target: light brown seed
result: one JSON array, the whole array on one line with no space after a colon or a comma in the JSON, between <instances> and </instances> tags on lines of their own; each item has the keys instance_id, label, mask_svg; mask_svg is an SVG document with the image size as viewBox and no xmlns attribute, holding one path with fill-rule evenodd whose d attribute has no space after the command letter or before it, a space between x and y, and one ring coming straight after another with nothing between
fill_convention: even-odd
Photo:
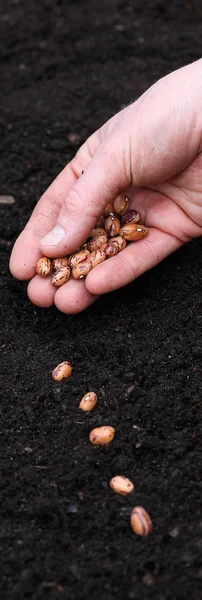
<instances>
[{"instance_id":1,"label":"light brown seed","mask_svg":"<svg viewBox=\"0 0 202 600\"><path fill-rule=\"evenodd\" d=\"M104 212L105 216L109 216L110 214L114 214L114 207L112 202L110 202L110 204L109 202L105 208Z\"/></svg>"},{"instance_id":2,"label":"light brown seed","mask_svg":"<svg viewBox=\"0 0 202 600\"><path fill-rule=\"evenodd\" d=\"M152 530L152 522L149 515L145 509L143 507L137 506L132 511L130 520L131 522L131 526L134 532L138 535L142 536L146 536L150 534Z\"/></svg>"},{"instance_id":3,"label":"light brown seed","mask_svg":"<svg viewBox=\"0 0 202 600\"><path fill-rule=\"evenodd\" d=\"M88 262L91 266L91 268L93 268L104 261L106 259L106 255L104 251L100 249L91 252L88 258Z\"/></svg>"},{"instance_id":4,"label":"light brown seed","mask_svg":"<svg viewBox=\"0 0 202 600\"><path fill-rule=\"evenodd\" d=\"M126 240L119 235L120 236L115 236L117 237L110 238L110 242L117 250L117 252L119 252L125 248L127 244Z\"/></svg>"},{"instance_id":5,"label":"light brown seed","mask_svg":"<svg viewBox=\"0 0 202 600\"><path fill-rule=\"evenodd\" d=\"M68 262L69 266L73 269L76 266L83 261L86 261L90 253L87 247L82 250L78 252L73 254L69 257Z\"/></svg>"},{"instance_id":6,"label":"light brown seed","mask_svg":"<svg viewBox=\"0 0 202 600\"><path fill-rule=\"evenodd\" d=\"M90 271L92 267L91 268L91 263L90 263L87 258L86 261L82 262L75 266L72 270L72 276L74 280L82 279L86 277ZM90 257L90 254L89 255Z\"/></svg>"},{"instance_id":7,"label":"light brown seed","mask_svg":"<svg viewBox=\"0 0 202 600\"><path fill-rule=\"evenodd\" d=\"M124 496L126 496L131 493L134 489L134 485L133 484L129 479L124 476L116 476L112 478L110 482L110 486L114 492L115 492Z\"/></svg>"},{"instance_id":8,"label":"light brown seed","mask_svg":"<svg viewBox=\"0 0 202 600\"><path fill-rule=\"evenodd\" d=\"M88 392L90 393L86 393L81 400L79 406L80 409L86 412L93 410L97 403L97 395L93 392Z\"/></svg>"},{"instance_id":9,"label":"light brown seed","mask_svg":"<svg viewBox=\"0 0 202 600\"><path fill-rule=\"evenodd\" d=\"M105 231L104 234L101 234L92 238L88 243L88 250L91 252L100 248L103 244L107 242L108 240L106 233Z\"/></svg>"},{"instance_id":10,"label":"light brown seed","mask_svg":"<svg viewBox=\"0 0 202 600\"><path fill-rule=\"evenodd\" d=\"M130 222L132 223L136 223L140 221L140 214L135 210L128 210L121 218L121 226L125 225L125 224Z\"/></svg>"},{"instance_id":11,"label":"light brown seed","mask_svg":"<svg viewBox=\"0 0 202 600\"><path fill-rule=\"evenodd\" d=\"M97 236L102 234L106 235L106 232L104 228L95 226L91 231L89 235L89 238Z\"/></svg>"},{"instance_id":12,"label":"light brown seed","mask_svg":"<svg viewBox=\"0 0 202 600\"><path fill-rule=\"evenodd\" d=\"M104 225L105 220L105 216L103 215L101 215L101 216L97 218L96 223L96 228L97 226L99 227L103 227Z\"/></svg>"},{"instance_id":13,"label":"light brown seed","mask_svg":"<svg viewBox=\"0 0 202 600\"><path fill-rule=\"evenodd\" d=\"M50 273L52 269L51 259L47 257L43 256L37 263L36 270L37 274L43 277L47 277Z\"/></svg>"},{"instance_id":14,"label":"light brown seed","mask_svg":"<svg viewBox=\"0 0 202 600\"><path fill-rule=\"evenodd\" d=\"M118 247L112 245L110 239L110 241L102 245L100 249L104 251L106 255L107 258L109 258L116 255L118 252ZM123 239L122 237L121 239Z\"/></svg>"},{"instance_id":15,"label":"light brown seed","mask_svg":"<svg viewBox=\"0 0 202 600\"><path fill-rule=\"evenodd\" d=\"M106 219L105 224L105 229L107 234L111 237L117 236L119 234L120 228L120 222L118 218L114 216L110 216Z\"/></svg>"},{"instance_id":16,"label":"light brown seed","mask_svg":"<svg viewBox=\"0 0 202 600\"><path fill-rule=\"evenodd\" d=\"M61 363L53 370L52 375L52 379L56 381L60 381L62 380L70 377L72 373L72 367L70 363L66 361L65 361Z\"/></svg>"},{"instance_id":17,"label":"light brown seed","mask_svg":"<svg viewBox=\"0 0 202 600\"><path fill-rule=\"evenodd\" d=\"M126 223L120 230L120 235L129 241L134 241L142 239L149 232L148 228L141 224L130 223Z\"/></svg>"},{"instance_id":18,"label":"light brown seed","mask_svg":"<svg viewBox=\"0 0 202 600\"><path fill-rule=\"evenodd\" d=\"M110 443L114 438L115 434L115 430L113 427L109 426L102 426L92 430L89 435L89 441L95 445L102 445Z\"/></svg>"},{"instance_id":19,"label":"light brown seed","mask_svg":"<svg viewBox=\"0 0 202 600\"><path fill-rule=\"evenodd\" d=\"M52 284L56 287L59 287L63 285L69 280L71 272L69 266L64 266L54 273L52 280Z\"/></svg>"},{"instance_id":20,"label":"light brown seed","mask_svg":"<svg viewBox=\"0 0 202 600\"><path fill-rule=\"evenodd\" d=\"M129 198L123 194L119 194L115 199L113 203L114 208L114 212L120 216L125 214L129 205Z\"/></svg>"},{"instance_id":21,"label":"light brown seed","mask_svg":"<svg viewBox=\"0 0 202 600\"><path fill-rule=\"evenodd\" d=\"M55 271L56 271L63 267L68 266L68 257L60 257L62 258L57 258L52 260L52 270Z\"/></svg>"}]
</instances>

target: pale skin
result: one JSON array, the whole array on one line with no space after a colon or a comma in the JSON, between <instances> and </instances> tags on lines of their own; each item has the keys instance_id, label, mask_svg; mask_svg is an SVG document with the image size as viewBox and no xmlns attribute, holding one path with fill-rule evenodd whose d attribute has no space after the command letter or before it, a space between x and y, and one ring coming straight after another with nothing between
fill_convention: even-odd
<instances>
[{"instance_id":1,"label":"pale skin","mask_svg":"<svg viewBox=\"0 0 202 600\"><path fill-rule=\"evenodd\" d=\"M124 286L157 264L185 243L202 234L202 59L170 74L156 83L137 100L112 118L90 137L79 150L73 159L56 178L38 202L25 228L15 243L10 260L10 269L15 278L29 280L28 295L34 304L43 307L55 306L64 313L74 313L82 311L100 295ZM94 268L84 280L77 281L71 280L56 290L51 283L51 278L44 279L35 274L37 261L43 255L55 258L66 255L74 251L84 242L95 223L97 217L102 214L107 203L113 200L121 192L125 192L131 200L130 206L140 211L142 221L149 229L149 235L138 242L130 243L124 251ZM54 228L54 240L50 233Z\"/></svg>"}]
</instances>

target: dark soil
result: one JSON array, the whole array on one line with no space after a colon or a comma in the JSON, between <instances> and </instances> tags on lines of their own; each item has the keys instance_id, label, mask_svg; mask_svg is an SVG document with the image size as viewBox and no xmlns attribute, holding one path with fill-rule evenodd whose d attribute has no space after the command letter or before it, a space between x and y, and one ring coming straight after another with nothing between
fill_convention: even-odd
<instances>
[{"instance_id":1,"label":"dark soil","mask_svg":"<svg viewBox=\"0 0 202 600\"><path fill-rule=\"evenodd\" d=\"M9 254L14 241L24 225L38 197L72 156L82 141L110 116L137 97L158 78L179 67L200 57L202 53L201 23L202 3L192 0L129 2L114 0L97 3L92 1L42 0L31 3L22 0L2 0L0 5L1 93L0 101L1 159L1 194L13 194L17 200L13 206L1 206L0 262L1 266L1 371L0 379L1 409L1 516L0 539L1 566L0 593L2 599L99 600L185 599L200 600L202 596L202 526L201 505L202 483L201 456L202 419L201 410L201 366L202 352L201 329L201 240L197 239L126 288L103 298L84 313L76 316L65 316L54 309L44 310L34 307L26 297L26 284L14 280L8 272ZM153 534L147 538L138 538L132 531L128 522L133 505L143 505L153 519ZM116 440L107 448L93 447L88 440L89 431L95 426L106 423L116 426ZM135 482L135 491L129 499L117 496L109 488L108 483L112 475L124 473ZM53 383L50 371L65 358L73 364L73 375L69 382ZM89 416L78 411L78 401L90 388L98 393L99 405ZM68 137L72 133L78 134L80 142L74 145Z\"/></svg>"}]
</instances>

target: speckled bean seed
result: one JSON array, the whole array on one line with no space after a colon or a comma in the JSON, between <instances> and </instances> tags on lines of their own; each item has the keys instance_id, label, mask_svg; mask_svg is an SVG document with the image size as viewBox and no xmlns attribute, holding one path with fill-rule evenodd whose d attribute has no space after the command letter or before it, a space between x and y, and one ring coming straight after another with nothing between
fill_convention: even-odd
<instances>
[{"instance_id":1,"label":"speckled bean seed","mask_svg":"<svg viewBox=\"0 0 202 600\"><path fill-rule=\"evenodd\" d=\"M90 271L92 267L91 268L91 263L87 260L76 265L72 270L72 276L74 280L82 279L86 277ZM90 257L90 254L89 255Z\"/></svg>"},{"instance_id":2,"label":"speckled bean seed","mask_svg":"<svg viewBox=\"0 0 202 600\"><path fill-rule=\"evenodd\" d=\"M81 400L79 406L80 409L86 412L93 410L97 403L97 395L93 392L89 392L85 394Z\"/></svg>"},{"instance_id":3,"label":"speckled bean seed","mask_svg":"<svg viewBox=\"0 0 202 600\"><path fill-rule=\"evenodd\" d=\"M109 426L102 426L92 430L89 435L89 441L95 445L102 445L110 443L114 438L115 434L115 430L113 427Z\"/></svg>"},{"instance_id":4,"label":"speckled bean seed","mask_svg":"<svg viewBox=\"0 0 202 600\"><path fill-rule=\"evenodd\" d=\"M148 232L148 228L141 224L130 223L126 223L120 230L120 235L129 241L134 241L142 239Z\"/></svg>"},{"instance_id":5,"label":"speckled bean seed","mask_svg":"<svg viewBox=\"0 0 202 600\"><path fill-rule=\"evenodd\" d=\"M105 216L103 215L101 215L101 216L97 218L96 223L96 227L104 227L105 220Z\"/></svg>"},{"instance_id":6,"label":"speckled bean seed","mask_svg":"<svg viewBox=\"0 0 202 600\"><path fill-rule=\"evenodd\" d=\"M71 272L69 266L66 266L59 269L59 270L55 272L52 279L52 283L55 287L59 287L63 285L69 280Z\"/></svg>"},{"instance_id":7,"label":"speckled bean seed","mask_svg":"<svg viewBox=\"0 0 202 600\"><path fill-rule=\"evenodd\" d=\"M152 531L152 522L149 515L145 509L143 507L137 506L132 511L130 520L131 522L131 526L133 530L136 534L141 536L145 536L149 535Z\"/></svg>"},{"instance_id":8,"label":"speckled bean seed","mask_svg":"<svg viewBox=\"0 0 202 600\"><path fill-rule=\"evenodd\" d=\"M104 228L95 226L91 231L89 235L89 238L101 235L102 234L106 235L106 232Z\"/></svg>"},{"instance_id":9,"label":"speckled bean seed","mask_svg":"<svg viewBox=\"0 0 202 600\"><path fill-rule=\"evenodd\" d=\"M102 245L100 249L104 251L106 255L107 258L109 258L116 255L118 252L118 245L117 247L112 245L111 242L111 241L108 242ZM123 239L122 237L121 239Z\"/></svg>"},{"instance_id":10,"label":"speckled bean seed","mask_svg":"<svg viewBox=\"0 0 202 600\"><path fill-rule=\"evenodd\" d=\"M124 496L126 496L131 493L134 489L134 485L133 484L129 479L124 476L116 476L111 479L110 484L109 484L113 491Z\"/></svg>"},{"instance_id":11,"label":"speckled bean seed","mask_svg":"<svg viewBox=\"0 0 202 600\"><path fill-rule=\"evenodd\" d=\"M124 215L127 210L129 203L129 198L123 194L119 194L115 199L113 203L114 211L117 214L121 216L122 215Z\"/></svg>"},{"instance_id":12,"label":"speckled bean seed","mask_svg":"<svg viewBox=\"0 0 202 600\"><path fill-rule=\"evenodd\" d=\"M120 230L120 222L118 218L114 216L110 216L106 219L105 224L105 229L107 233L110 237L113 237L118 235Z\"/></svg>"},{"instance_id":13,"label":"speckled bean seed","mask_svg":"<svg viewBox=\"0 0 202 600\"><path fill-rule=\"evenodd\" d=\"M125 224L130 222L132 223L136 223L140 221L140 214L137 212L139 211L133 210L132 209L128 211L121 217L121 226L125 225Z\"/></svg>"},{"instance_id":14,"label":"speckled bean seed","mask_svg":"<svg viewBox=\"0 0 202 600\"><path fill-rule=\"evenodd\" d=\"M90 253L87 247L82 250L78 252L73 254L69 257L68 262L69 266L73 269L75 267L80 263L87 260L88 257Z\"/></svg>"},{"instance_id":15,"label":"speckled bean seed","mask_svg":"<svg viewBox=\"0 0 202 600\"><path fill-rule=\"evenodd\" d=\"M106 255L104 251L100 249L91 252L88 258L88 262L91 266L91 268L93 268L104 261L106 259Z\"/></svg>"},{"instance_id":16,"label":"speckled bean seed","mask_svg":"<svg viewBox=\"0 0 202 600\"><path fill-rule=\"evenodd\" d=\"M70 377L72 373L72 367L70 363L66 361L65 361L61 363L53 370L52 375L52 379L56 381L60 381L62 380Z\"/></svg>"},{"instance_id":17,"label":"speckled bean seed","mask_svg":"<svg viewBox=\"0 0 202 600\"><path fill-rule=\"evenodd\" d=\"M111 238L110 237L110 242L117 250L117 252L119 252L125 248L127 244L126 240L119 235L120 236L118 236Z\"/></svg>"},{"instance_id":18,"label":"speckled bean seed","mask_svg":"<svg viewBox=\"0 0 202 600\"><path fill-rule=\"evenodd\" d=\"M52 260L52 269L53 271L57 271L62 268L66 266L68 266L68 257L60 257L62 258L57 258Z\"/></svg>"},{"instance_id":19,"label":"speckled bean seed","mask_svg":"<svg viewBox=\"0 0 202 600\"><path fill-rule=\"evenodd\" d=\"M110 214L114 214L114 207L112 202L110 202L110 204L109 202L105 208L104 212L105 216L109 216Z\"/></svg>"},{"instance_id":20,"label":"speckled bean seed","mask_svg":"<svg viewBox=\"0 0 202 600\"><path fill-rule=\"evenodd\" d=\"M88 242L88 250L91 252L100 248L103 244L107 242L108 240L106 233L105 231L104 233L94 237Z\"/></svg>"},{"instance_id":21,"label":"speckled bean seed","mask_svg":"<svg viewBox=\"0 0 202 600\"><path fill-rule=\"evenodd\" d=\"M36 270L37 274L43 277L47 277L50 273L52 269L51 259L47 257L43 256L43 257L39 259L37 263Z\"/></svg>"}]
</instances>

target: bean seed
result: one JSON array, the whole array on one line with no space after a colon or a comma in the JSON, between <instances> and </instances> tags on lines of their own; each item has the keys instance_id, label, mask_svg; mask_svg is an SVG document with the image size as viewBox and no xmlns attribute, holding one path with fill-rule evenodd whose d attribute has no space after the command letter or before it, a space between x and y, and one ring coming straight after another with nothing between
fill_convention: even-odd
<instances>
[{"instance_id":1,"label":"bean seed","mask_svg":"<svg viewBox=\"0 0 202 600\"><path fill-rule=\"evenodd\" d=\"M134 241L142 239L148 232L148 228L141 224L129 223L127 223L122 227L120 231L120 235L129 241Z\"/></svg>"},{"instance_id":2,"label":"bean seed","mask_svg":"<svg viewBox=\"0 0 202 600\"><path fill-rule=\"evenodd\" d=\"M80 409L86 412L93 410L97 403L97 395L93 392L88 392L90 393L86 393L81 400L79 406Z\"/></svg>"},{"instance_id":3,"label":"bean seed","mask_svg":"<svg viewBox=\"0 0 202 600\"><path fill-rule=\"evenodd\" d=\"M95 226L91 231L89 235L89 238L97 236L101 234L105 234L106 236L106 232L104 228Z\"/></svg>"},{"instance_id":4,"label":"bean seed","mask_svg":"<svg viewBox=\"0 0 202 600\"><path fill-rule=\"evenodd\" d=\"M127 478L123 476L116 476L112 478L110 482L110 486L114 492L126 496L131 493L134 489L134 486L132 482Z\"/></svg>"},{"instance_id":5,"label":"bean seed","mask_svg":"<svg viewBox=\"0 0 202 600\"><path fill-rule=\"evenodd\" d=\"M137 223L140 219L140 214L135 210L130 210L124 214L121 218L121 226L125 225L125 224L130 222L133 223Z\"/></svg>"},{"instance_id":6,"label":"bean seed","mask_svg":"<svg viewBox=\"0 0 202 600\"><path fill-rule=\"evenodd\" d=\"M110 216L106 219L105 224L105 229L107 233L110 237L113 237L118 235L120 230L120 222L118 218L114 216Z\"/></svg>"},{"instance_id":7,"label":"bean seed","mask_svg":"<svg viewBox=\"0 0 202 600\"><path fill-rule=\"evenodd\" d=\"M104 261L106 259L106 255L104 251L100 249L94 250L96 251L91 252L88 258L88 262L91 266L91 268L93 268Z\"/></svg>"},{"instance_id":8,"label":"bean seed","mask_svg":"<svg viewBox=\"0 0 202 600\"><path fill-rule=\"evenodd\" d=\"M86 277L90 271L92 267L91 268L91 264L88 260L88 258L87 257L86 261L82 262L75 266L72 270L72 275L73 279L77 280L78 279L82 279ZM89 255L90 257L90 254Z\"/></svg>"},{"instance_id":9,"label":"bean seed","mask_svg":"<svg viewBox=\"0 0 202 600\"><path fill-rule=\"evenodd\" d=\"M96 221L96 227L103 227L104 225L105 220L105 216L103 215L99 217L98 217Z\"/></svg>"},{"instance_id":10,"label":"bean seed","mask_svg":"<svg viewBox=\"0 0 202 600\"><path fill-rule=\"evenodd\" d=\"M36 270L37 274L43 277L47 277L50 273L52 268L51 261L48 257L43 256L37 263Z\"/></svg>"},{"instance_id":11,"label":"bean seed","mask_svg":"<svg viewBox=\"0 0 202 600\"><path fill-rule=\"evenodd\" d=\"M60 381L62 380L70 377L72 373L72 367L70 363L66 361L65 361L61 363L53 370L52 375L52 379L56 381Z\"/></svg>"},{"instance_id":12,"label":"bean seed","mask_svg":"<svg viewBox=\"0 0 202 600\"><path fill-rule=\"evenodd\" d=\"M98 249L102 246L102 244L107 242L108 240L106 233L105 231L104 234L101 234L92 238L88 243L88 250L91 252Z\"/></svg>"},{"instance_id":13,"label":"bean seed","mask_svg":"<svg viewBox=\"0 0 202 600\"><path fill-rule=\"evenodd\" d=\"M132 510L131 517L131 526L134 532L138 535L142 536L146 536L151 533L152 529L152 522L149 515L144 508L137 506Z\"/></svg>"},{"instance_id":14,"label":"bean seed","mask_svg":"<svg viewBox=\"0 0 202 600\"><path fill-rule=\"evenodd\" d=\"M88 257L90 253L87 247L82 250L78 252L73 254L69 257L68 262L69 265L72 269L80 263L87 260Z\"/></svg>"},{"instance_id":15,"label":"bean seed","mask_svg":"<svg viewBox=\"0 0 202 600\"><path fill-rule=\"evenodd\" d=\"M55 271L56 271L63 267L68 266L68 257L60 257L62 258L57 258L52 260L52 270Z\"/></svg>"},{"instance_id":16,"label":"bean seed","mask_svg":"<svg viewBox=\"0 0 202 600\"><path fill-rule=\"evenodd\" d=\"M119 235L119 236L111 238L110 237L110 242L117 250L117 252L119 252L125 248L127 244L126 240Z\"/></svg>"},{"instance_id":17,"label":"bean seed","mask_svg":"<svg viewBox=\"0 0 202 600\"><path fill-rule=\"evenodd\" d=\"M55 272L52 279L52 283L55 287L59 287L63 285L69 280L71 272L69 266L64 266L64 267Z\"/></svg>"},{"instance_id":18,"label":"bean seed","mask_svg":"<svg viewBox=\"0 0 202 600\"><path fill-rule=\"evenodd\" d=\"M109 426L102 426L97 428L96 428L91 431L89 436L89 440L95 445L102 445L110 443L114 438L115 434L115 430L113 427Z\"/></svg>"},{"instance_id":19,"label":"bean seed","mask_svg":"<svg viewBox=\"0 0 202 600\"><path fill-rule=\"evenodd\" d=\"M127 209L129 201L129 198L123 194L119 194L115 199L113 203L114 211L117 214L121 216L122 215L124 215Z\"/></svg>"},{"instance_id":20,"label":"bean seed","mask_svg":"<svg viewBox=\"0 0 202 600\"><path fill-rule=\"evenodd\" d=\"M104 251L106 255L107 258L109 258L116 255L118 252L118 247L114 245L111 244L111 239L110 241L102 245L100 249ZM122 237L121 239L123 239Z\"/></svg>"},{"instance_id":21,"label":"bean seed","mask_svg":"<svg viewBox=\"0 0 202 600\"><path fill-rule=\"evenodd\" d=\"M104 212L105 216L109 216L110 214L114 214L114 207L112 202L110 202L110 204L109 202L105 208L105 211Z\"/></svg>"}]
</instances>

